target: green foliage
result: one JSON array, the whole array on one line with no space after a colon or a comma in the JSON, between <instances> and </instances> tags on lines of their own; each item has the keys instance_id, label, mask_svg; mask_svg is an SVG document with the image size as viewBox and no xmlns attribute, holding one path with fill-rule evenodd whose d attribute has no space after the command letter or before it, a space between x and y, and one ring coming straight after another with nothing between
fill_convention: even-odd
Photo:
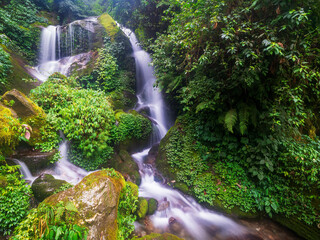
<instances>
[{"instance_id":1,"label":"green foliage","mask_svg":"<svg viewBox=\"0 0 320 240\"><path fill-rule=\"evenodd\" d=\"M18 170L20 166L9 166L4 162L4 158L0 155L0 210L0 233L4 235L9 235L15 226L16 226L24 219L28 212L29 206L30 206L29 201L31 196L31 192L30 188L21 177L19 170Z\"/></svg>"},{"instance_id":2,"label":"green foliage","mask_svg":"<svg viewBox=\"0 0 320 240\"><path fill-rule=\"evenodd\" d=\"M13 41L11 44L18 48L21 54L31 61L34 61L37 56L37 50L35 42L39 38L40 34L40 29L32 25L37 22L45 23L47 21L45 19L37 16L37 9L33 2L29 0L10 0L8 3L0 7L0 34L3 33L9 37L9 39Z\"/></svg>"},{"instance_id":3,"label":"green foliage","mask_svg":"<svg viewBox=\"0 0 320 240\"><path fill-rule=\"evenodd\" d=\"M31 210L25 220L21 222L17 228L15 229L14 234L11 240L34 239L59 239L70 240L76 239L83 240L87 239L87 229L74 224L74 220L78 213L78 210L72 202L63 203L65 202L59 202L56 206L52 206L45 203L41 203L37 208Z\"/></svg>"},{"instance_id":4,"label":"green foliage","mask_svg":"<svg viewBox=\"0 0 320 240\"><path fill-rule=\"evenodd\" d=\"M116 114L116 120L118 121L118 125L115 134L114 132L115 137L119 143L120 142L123 141L127 139L146 139L150 134L152 130L152 126L150 120L145 117L142 116L134 111L127 113L121 111L117 113Z\"/></svg>"},{"instance_id":5,"label":"green foliage","mask_svg":"<svg viewBox=\"0 0 320 240\"><path fill-rule=\"evenodd\" d=\"M0 44L0 85L4 86L7 82L6 78L8 75L8 73L10 73L12 66L10 59L10 55L6 52L4 50L2 46Z\"/></svg>"},{"instance_id":6,"label":"green foliage","mask_svg":"<svg viewBox=\"0 0 320 240\"><path fill-rule=\"evenodd\" d=\"M319 139L313 139L306 137L298 141L294 139L266 137L262 135L249 134L239 140L230 133L226 134L222 128L218 129L210 123L203 125L203 119L190 116L184 116L179 119L174 128L170 130L168 139L164 146L167 160L173 170L177 181L186 183L194 194L200 201L228 209L238 209L244 212L253 212L262 211L271 216L275 214L281 214L288 217L293 216L308 224L316 223L320 220L316 213L318 209L317 203L319 199L318 193L320 188L318 174L320 153L319 148L320 144ZM216 131L209 131L211 127Z\"/></svg>"},{"instance_id":7,"label":"green foliage","mask_svg":"<svg viewBox=\"0 0 320 240\"><path fill-rule=\"evenodd\" d=\"M118 225L118 232L117 239L119 240L123 240L130 239L130 236L134 230L134 223L136 219L135 212L137 208L138 198L138 186L130 182L126 182L125 186L122 190L120 194L120 197L118 209L118 215L117 219Z\"/></svg>"},{"instance_id":8,"label":"green foliage","mask_svg":"<svg viewBox=\"0 0 320 240\"><path fill-rule=\"evenodd\" d=\"M54 190L54 194L61 192L73 187L73 185L69 183L66 183L64 184L55 191Z\"/></svg>"},{"instance_id":9,"label":"green foliage","mask_svg":"<svg viewBox=\"0 0 320 240\"><path fill-rule=\"evenodd\" d=\"M104 92L91 89L81 89L78 85L75 78L71 77L69 78L59 75L52 75L47 81L37 88L32 91L31 96L47 113L50 126L56 131L62 130L68 140L72 141L72 148L69 157L76 164L88 170L95 170L112 156L113 152L113 147L121 141L130 138L137 137L138 139L146 137L151 131L151 127L150 121L140 115L126 114L119 120L119 124L117 127L115 114L109 101L107 96ZM54 145L58 142L54 135L47 135L48 141L39 146L45 145L49 147Z\"/></svg>"}]
</instances>

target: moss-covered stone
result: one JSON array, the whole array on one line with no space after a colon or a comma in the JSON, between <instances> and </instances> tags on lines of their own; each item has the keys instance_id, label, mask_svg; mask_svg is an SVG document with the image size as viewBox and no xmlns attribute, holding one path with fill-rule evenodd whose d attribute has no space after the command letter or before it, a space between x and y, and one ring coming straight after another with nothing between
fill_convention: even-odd
<instances>
[{"instance_id":1,"label":"moss-covered stone","mask_svg":"<svg viewBox=\"0 0 320 240\"><path fill-rule=\"evenodd\" d=\"M44 174L40 176L33 182L32 187L31 186L34 195L37 200L37 201L41 202L46 198L54 194L55 191L59 189L62 185L66 184L67 182L63 180L55 179L52 175L46 174Z\"/></svg>"},{"instance_id":2,"label":"moss-covered stone","mask_svg":"<svg viewBox=\"0 0 320 240\"><path fill-rule=\"evenodd\" d=\"M111 92L111 100L113 107L115 110L120 109L127 111L130 109L132 109L135 105L137 101L137 97L131 92L125 90L121 91Z\"/></svg>"},{"instance_id":3,"label":"moss-covered stone","mask_svg":"<svg viewBox=\"0 0 320 240\"><path fill-rule=\"evenodd\" d=\"M8 155L12 153L12 150L15 148L19 141L18 136L19 138L19 132L20 125L19 121L15 118L11 110L8 108L0 104L0 154Z\"/></svg>"},{"instance_id":4,"label":"moss-covered stone","mask_svg":"<svg viewBox=\"0 0 320 240\"><path fill-rule=\"evenodd\" d=\"M33 145L38 142L41 142L41 135L40 128L45 125L46 121L46 115L42 109L38 106L30 99L21 92L15 89L6 92L1 99L2 104L14 103L10 108L17 114L17 117L21 118L22 122L28 124L32 129L31 137L29 140L30 145Z\"/></svg>"},{"instance_id":5,"label":"moss-covered stone","mask_svg":"<svg viewBox=\"0 0 320 240\"><path fill-rule=\"evenodd\" d=\"M113 40L115 36L120 29L118 28L116 23L115 21L109 14L105 13L106 14L102 14L98 19L100 23L105 29L109 36L110 36Z\"/></svg>"},{"instance_id":6,"label":"moss-covered stone","mask_svg":"<svg viewBox=\"0 0 320 240\"><path fill-rule=\"evenodd\" d=\"M158 201L156 199L152 198L151 197L148 201L148 210L147 215L152 215L154 214L158 207Z\"/></svg>"},{"instance_id":7,"label":"moss-covered stone","mask_svg":"<svg viewBox=\"0 0 320 240\"><path fill-rule=\"evenodd\" d=\"M133 240L182 240L182 239L172 234L168 233L161 234L157 233L152 233L152 234L144 236L140 238L133 238Z\"/></svg>"},{"instance_id":8,"label":"moss-covered stone","mask_svg":"<svg viewBox=\"0 0 320 240\"><path fill-rule=\"evenodd\" d=\"M101 167L112 168L113 168L120 172L125 178L128 181L130 181L138 185L139 185L141 181L141 177L139 173L139 169L137 164L136 163L127 151L123 149L121 149L113 155L113 157L106 163Z\"/></svg>"},{"instance_id":9,"label":"moss-covered stone","mask_svg":"<svg viewBox=\"0 0 320 240\"><path fill-rule=\"evenodd\" d=\"M145 217L148 211L148 202L145 198L141 197L139 197L138 200L138 204L136 214L139 219L141 219Z\"/></svg>"},{"instance_id":10,"label":"moss-covered stone","mask_svg":"<svg viewBox=\"0 0 320 240\"><path fill-rule=\"evenodd\" d=\"M51 196L45 200L46 204L55 205L61 201L65 203L72 202L78 210L79 212L73 224L88 228L88 240L94 240L98 239L113 240L117 239L117 233L118 229L117 220L118 205L121 191L125 185L125 181L122 175L118 172L106 170L103 170L92 173L84 178L80 183L73 187L64 191Z\"/></svg>"}]
</instances>

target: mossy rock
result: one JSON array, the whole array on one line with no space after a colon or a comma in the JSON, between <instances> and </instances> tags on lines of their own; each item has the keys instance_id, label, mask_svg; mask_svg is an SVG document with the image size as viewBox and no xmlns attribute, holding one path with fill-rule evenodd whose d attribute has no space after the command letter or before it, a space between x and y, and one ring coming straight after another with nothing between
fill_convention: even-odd
<instances>
[{"instance_id":1,"label":"mossy rock","mask_svg":"<svg viewBox=\"0 0 320 240\"><path fill-rule=\"evenodd\" d=\"M131 156L126 150L122 149L120 151L116 152L110 160L105 164L101 167L112 168L113 168L118 171L124 176L127 181L130 181L138 185L141 183L141 177L139 173L139 169L138 166L134 160Z\"/></svg>"},{"instance_id":2,"label":"mossy rock","mask_svg":"<svg viewBox=\"0 0 320 240\"><path fill-rule=\"evenodd\" d=\"M158 207L158 201L156 199L152 198L151 197L148 201L148 210L147 215L152 215L154 214Z\"/></svg>"},{"instance_id":3,"label":"mossy rock","mask_svg":"<svg viewBox=\"0 0 320 240\"><path fill-rule=\"evenodd\" d=\"M144 218L146 215L148 211L148 202L145 198L141 197L139 197L138 200L137 208L136 213L137 217L140 219Z\"/></svg>"},{"instance_id":4,"label":"mossy rock","mask_svg":"<svg viewBox=\"0 0 320 240\"><path fill-rule=\"evenodd\" d=\"M19 142L19 134L17 130L21 127L19 122L14 115L16 113L14 113L8 108L0 104L0 154L9 155L10 155Z\"/></svg>"},{"instance_id":5,"label":"mossy rock","mask_svg":"<svg viewBox=\"0 0 320 240\"><path fill-rule=\"evenodd\" d=\"M107 33L111 38L112 39L114 39L115 36L120 30L117 25L115 21L109 14L105 13L98 18L98 19L100 23L105 29L105 30Z\"/></svg>"},{"instance_id":6,"label":"mossy rock","mask_svg":"<svg viewBox=\"0 0 320 240\"><path fill-rule=\"evenodd\" d=\"M62 185L66 184L67 182L63 180L55 179L52 175L46 174L42 174L44 175L39 176L33 183L31 188L37 201L41 202L48 197L54 194L55 191L59 189Z\"/></svg>"},{"instance_id":7,"label":"mossy rock","mask_svg":"<svg viewBox=\"0 0 320 240\"><path fill-rule=\"evenodd\" d=\"M137 101L137 97L131 92L126 90L120 91L122 92L116 91L111 93L111 100L113 107L115 110L120 109L127 111L130 109L132 109L135 105Z\"/></svg>"},{"instance_id":8,"label":"mossy rock","mask_svg":"<svg viewBox=\"0 0 320 240\"><path fill-rule=\"evenodd\" d=\"M77 185L62 192L53 195L43 201L50 205L55 205L61 201L65 203L72 202L77 209L79 214L75 216L73 224L88 228L88 240L102 239L109 240L117 239L118 226L117 221L118 205L121 191L124 187L126 183L122 175L116 171L108 170L104 170L100 171L97 171L88 175Z\"/></svg>"},{"instance_id":9,"label":"mossy rock","mask_svg":"<svg viewBox=\"0 0 320 240\"><path fill-rule=\"evenodd\" d=\"M161 234L157 233L152 233L152 234L144 236L140 238L133 238L133 240L183 240L183 239L176 236L172 234L168 233Z\"/></svg>"},{"instance_id":10,"label":"mossy rock","mask_svg":"<svg viewBox=\"0 0 320 240\"><path fill-rule=\"evenodd\" d=\"M319 240L320 238L320 224L317 226L316 224L308 225L302 221L298 220L297 216L292 216L288 218L284 216L278 215L274 215L272 218L279 223L284 226L285 226L293 231L301 237L310 240Z\"/></svg>"},{"instance_id":11,"label":"mossy rock","mask_svg":"<svg viewBox=\"0 0 320 240\"><path fill-rule=\"evenodd\" d=\"M186 194L190 194L191 193L188 186L186 186L188 185L182 182L176 182L176 184L175 182L173 186L176 190L177 189Z\"/></svg>"},{"instance_id":12,"label":"mossy rock","mask_svg":"<svg viewBox=\"0 0 320 240\"><path fill-rule=\"evenodd\" d=\"M31 137L28 144L33 145L38 142L41 142L41 137L40 128L45 125L46 121L46 115L42 109L30 99L25 95L21 92L15 89L14 89L7 92L2 96L1 101L4 105L10 105L10 109L15 113L17 117L21 118L22 122L27 124L32 127Z\"/></svg>"}]
</instances>

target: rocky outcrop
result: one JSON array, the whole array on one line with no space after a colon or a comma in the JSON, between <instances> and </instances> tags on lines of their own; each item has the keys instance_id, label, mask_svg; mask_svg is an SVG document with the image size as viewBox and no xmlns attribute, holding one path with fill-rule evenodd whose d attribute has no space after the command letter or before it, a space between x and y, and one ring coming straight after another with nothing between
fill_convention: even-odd
<instances>
[{"instance_id":1,"label":"rocky outcrop","mask_svg":"<svg viewBox=\"0 0 320 240\"><path fill-rule=\"evenodd\" d=\"M75 220L74 224L78 224L80 226L88 228L88 240L112 240L117 239L117 229L118 231L117 218L118 204L121 191L125 184L124 178L119 173L106 170L103 170L92 173L84 178L79 184L67 190L51 196L44 201L50 205L54 205L61 201L65 203L72 202L79 211L79 215Z\"/></svg>"},{"instance_id":2,"label":"rocky outcrop","mask_svg":"<svg viewBox=\"0 0 320 240\"><path fill-rule=\"evenodd\" d=\"M67 182L63 180L55 179L52 175L48 174L42 174L44 175L40 175L33 183L31 188L37 201L41 202L46 198L54 194L55 191L59 189L62 185L66 184Z\"/></svg>"}]
</instances>

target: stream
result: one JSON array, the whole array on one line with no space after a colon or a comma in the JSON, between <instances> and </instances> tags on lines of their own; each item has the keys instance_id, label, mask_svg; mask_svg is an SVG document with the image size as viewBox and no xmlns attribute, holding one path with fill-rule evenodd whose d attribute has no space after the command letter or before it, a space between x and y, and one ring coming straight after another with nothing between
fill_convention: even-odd
<instances>
[{"instance_id":1,"label":"stream","mask_svg":"<svg viewBox=\"0 0 320 240\"><path fill-rule=\"evenodd\" d=\"M149 116L153 123L153 135L148 145L143 151L135 153L132 156L139 167L141 178L141 184L139 187L139 196L158 200L159 205L157 210L154 215L147 218L148 224L144 224L137 222L135 224L137 234L142 235L149 233L149 231L162 233L169 232L188 240L239 239L263 239L255 234L251 234L247 227L219 213L204 208L192 198L184 195L178 191L171 188L154 180L156 170L152 165L144 163L152 146L159 143L173 123L173 121L170 117L170 111L166 105L162 95L157 88L154 87L155 80L153 67L150 66L151 60L149 54L142 49L139 45L135 35L128 29L121 26L121 30L129 37L133 50L133 54L136 64L136 81L138 102L135 109L148 109ZM39 65L30 69L30 73L39 80L44 81L54 72L59 72L68 76L72 64L80 59L86 59L91 50L90 43L87 53L74 54L73 43L74 34L73 27L80 22L76 21L68 25L68 30L65 29L65 36L63 41L61 36L62 32L62 26L50 26L42 30L39 60ZM90 173L74 165L68 161L68 153L69 143L61 132L62 141L59 148L61 155L61 159L51 168L37 174L45 173L52 174L55 178L65 180L73 184L77 184L84 177ZM84 28L88 30L87 39L89 43L91 37L90 32L94 32L93 24L97 24L97 18L92 17L81 21ZM21 165L21 171L27 181L31 184L37 176L32 176L26 165L21 161L14 159L17 164ZM64 44L65 46L63 51L61 46ZM285 239L294 239L292 238L282 238Z\"/></svg>"}]
</instances>

